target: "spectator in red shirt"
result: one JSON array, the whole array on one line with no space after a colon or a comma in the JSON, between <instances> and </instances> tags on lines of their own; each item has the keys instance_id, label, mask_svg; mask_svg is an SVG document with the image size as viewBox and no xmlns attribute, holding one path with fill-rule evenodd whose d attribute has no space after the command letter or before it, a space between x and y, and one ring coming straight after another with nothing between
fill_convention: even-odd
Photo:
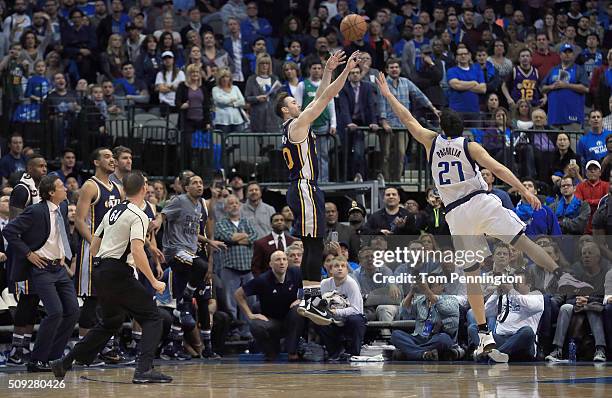
<instances>
[{"instance_id":1,"label":"spectator in red shirt","mask_svg":"<svg viewBox=\"0 0 612 398\"><path fill-rule=\"evenodd\" d=\"M562 63L558 54L550 50L548 36L543 32L536 35L536 50L533 54L532 59L532 65L538 70L539 76L547 76L549 71L555 66Z\"/></svg>"},{"instance_id":2,"label":"spectator in red shirt","mask_svg":"<svg viewBox=\"0 0 612 398\"><path fill-rule=\"evenodd\" d=\"M601 173L601 166L599 162L595 160L590 160L586 165L586 171L587 179L577 185L575 194L577 198L586 202L590 205L591 213L585 230L585 234L592 234L592 217L597 209L600 199L608 193L609 183L605 181L600 181Z\"/></svg>"}]
</instances>

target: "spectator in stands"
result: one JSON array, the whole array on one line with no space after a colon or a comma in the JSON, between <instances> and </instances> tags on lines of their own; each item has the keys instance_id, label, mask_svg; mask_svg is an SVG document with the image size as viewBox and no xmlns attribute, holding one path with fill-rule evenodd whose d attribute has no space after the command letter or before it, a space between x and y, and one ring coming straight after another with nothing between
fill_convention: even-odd
<instances>
[{"instance_id":1,"label":"spectator in stands","mask_svg":"<svg viewBox=\"0 0 612 398\"><path fill-rule=\"evenodd\" d=\"M612 95L612 49L609 49L607 55L607 65L604 65L596 69L591 80L591 91L594 96L593 103L595 108L601 110L606 115L608 114L610 106L609 102ZM607 126L612 126L611 118L607 117L608 121Z\"/></svg>"},{"instance_id":2,"label":"spectator in stands","mask_svg":"<svg viewBox=\"0 0 612 398\"><path fill-rule=\"evenodd\" d=\"M493 360L504 362L508 361L533 360L535 356L536 335L541 317L544 311L544 298L539 291L532 291L525 274L515 273L514 276L521 279L513 284L503 284L490 296L485 305L487 315L497 317L494 336L497 346L496 352L504 354ZM494 351L491 355L498 354Z\"/></svg>"},{"instance_id":3,"label":"spectator in stands","mask_svg":"<svg viewBox=\"0 0 612 398\"><path fill-rule=\"evenodd\" d=\"M506 57L507 50L505 41L501 39L496 39L494 42L494 46L492 52L487 60L493 64L495 68L498 72L502 81L505 81L512 73L513 64L511 60Z\"/></svg>"},{"instance_id":4,"label":"spectator in stands","mask_svg":"<svg viewBox=\"0 0 612 398\"><path fill-rule=\"evenodd\" d=\"M28 77L34 73L35 62L44 60L44 52L47 47L48 43L41 43L38 39L34 31L28 30L21 37L20 42L22 49L20 56L22 65L26 66L26 70Z\"/></svg>"},{"instance_id":5,"label":"spectator in stands","mask_svg":"<svg viewBox=\"0 0 612 398\"><path fill-rule=\"evenodd\" d=\"M551 165L552 174L551 179L554 183L558 182L565 172L565 170L569 165L574 170L572 171L574 179L580 175L580 160L571 147L569 135L562 132L557 135L556 144L556 149L553 155L553 159Z\"/></svg>"},{"instance_id":6,"label":"spectator in stands","mask_svg":"<svg viewBox=\"0 0 612 398\"><path fill-rule=\"evenodd\" d=\"M104 52L101 53L100 58L100 62L102 73L106 78L111 80L122 78L122 65L128 61L128 56L122 36L119 34L115 33L110 36L108 41L108 45Z\"/></svg>"},{"instance_id":7,"label":"spectator in stands","mask_svg":"<svg viewBox=\"0 0 612 398\"><path fill-rule=\"evenodd\" d=\"M423 229L427 232L437 236L440 235L450 235L449 226L445 220L446 214L442 201L436 188L432 187L427 189L426 194L427 205L424 211L426 215L426 223Z\"/></svg>"},{"instance_id":8,"label":"spectator in stands","mask_svg":"<svg viewBox=\"0 0 612 398\"><path fill-rule=\"evenodd\" d=\"M254 1L249 1L246 5L247 18L243 19L240 24L240 28L241 34L245 41L251 43L256 37L264 37L268 43L272 34L272 27L270 23L267 19L258 16L258 4ZM272 52L271 41L267 45L268 51Z\"/></svg>"},{"instance_id":9,"label":"spectator in stands","mask_svg":"<svg viewBox=\"0 0 612 398\"><path fill-rule=\"evenodd\" d=\"M381 124L383 129L380 133L382 155L383 157L383 174L385 178L394 181L399 181L402 176L406 148L409 146L408 133L404 131L393 131L393 128L400 129L405 128L398 116L394 114L387 100L380 97L380 114ZM428 108L435 116L441 113L415 84L406 78L400 76L401 72L400 62L396 57L388 60L386 68L388 77L386 77L393 95L398 98L403 105L412 110L417 107L413 103L419 104L424 108Z\"/></svg>"},{"instance_id":10,"label":"spectator in stands","mask_svg":"<svg viewBox=\"0 0 612 398\"><path fill-rule=\"evenodd\" d=\"M449 87L449 107L453 110L466 114L466 117L473 120L479 120L479 96L486 93L487 88L482 71L477 65L470 65L470 52L467 48L459 47L456 51L457 66L452 67L448 70L447 77Z\"/></svg>"},{"instance_id":11,"label":"spectator in stands","mask_svg":"<svg viewBox=\"0 0 612 398\"><path fill-rule=\"evenodd\" d=\"M608 100L609 106L608 104L611 113L607 116L603 118L603 129L605 130L612 131L612 95L611 95Z\"/></svg>"},{"instance_id":12,"label":"spectator in stands","mask_svg":"<svg viewBox=\"0 0 612 398\"><path fill-rule=\"evenodd\" d=\"M381 235L390 235L394 234L407 235L414 235L414 229L419 227L410 224L409 215L408 211L404 208L400 206L400 199L399 190L394 187L387 187L384 192L384 197L383 201L384 207L374 213L369 217L365 227L368 234Z\"/></svg>"},{"instance_id":13,"label":"spectator in stands","mask_svg":"<svg viewBox=\"0 0 612 398\"><path fill-rule=\"evenodd\" d=\"M183 53L175 43L171 33L169 32L162 32L157 41L157 52L161 58L161 54L167 51L172 52L175 56L175 63L177 67L181 68L185 65L185 61Z\"/></svg>"},{"instance_id":14,"label":"spectator in stands","mask_svg":"<svg viewBox=\"0 0 612 398\"><path fill-rule=\"evenodd\" d=\"M560 182L560 190L561 196L551 205L551 209L557 217L562 233L568 235L583 235L591 212L588 203L579 199L575 195L576 187L571 176L565 175Z\"/></svg>"},{"instance_id":15,"label":"spectator in stands","mask_svg":"<svg viewBox=\"0 0 612 398\"><path fill-rule=\"evenodd\" d=\"M103 98L107 105L107 110L110 117L116 117L122 114L124 110L125 106L125 100L117 98L114 93L114 87L111 81L105 80L102 84Z\"/></svg>"},{"instance_id":16,"label":"spectator in stands","mask_svg":"<svg viewBox=\"0 0 612 398\"><path fill-rule=\"evenodd\" d=\"M128 101L138 104L148 104L150 97L149 92L145 82L136 78L133 64L128 61L122 65L122 77L113 81L113 85L115 86L115 92L118 96L122 96Z\"/></svg>"},{"instance_id":17,"label":"spectator in stands","mask_svg":"<svg viewBox=\"0 0 612 398\"><path fill-rule=\"evenodd\" d=\"M296 99L297 103L301 106L301 102L303 98L303 84L300 84L302 80L301 77L301 69L297 64L292 61L286 61L283 65L283 77L284 79L283 90Z\"/></svg>"},{"instance_id":18,"label":"spectator in stands","mask_svg":"<svg viewBox=\"0 0 612 398\"><path fill-rule=\"evenodd\" d=\"M197 130L202 129L208 130L211 126L211 109L210 92L203 81L200 67L192 64L186 68L186 80L177 87L175 103L179 110L179 122L182 132L182 142L185 143L182 148L184 164L191 165L192 160L190 144L192 141L192 136Z\"/></svg>"},{"instance_id":19,"label":"spectator in stands","mask_svg":"<svg viewBox=\"0 0 612 398\"><path fill-rule=\"evenodd\" d=\"M486 93L490 95L495 93L496 97L502 82L502 80L498 71L495 67L492 62L488 60L488 55L485 47L479 46L476 51L476 61L475 65L479 66L483 73L485 83L487 88ZM479 100L481 100L485 97L480 97ZM499 103L499 97L498 100Z\"/></svg>"},{"instance_id":20,"label":"spectator in stands","mask_svg":"<svg viewBox=\"0 0 612 398\"><path fill-rule=\"evenodd\" d=\"M279 251L285 252L286 250L296 239L290 236L285 230L286 227L284 217L281 213L274 213L270 218L270 222L272 229L271 233L255 241L253 245L253 256L251 262L251 270L253 277L257 277L267 271L271 260L271 256L274 252Z\"/></svg>"},{"instance_id":21,"label":"spectator in stands","mask_svg":"<svg viewBox=\"0 0 612 398\"><path fill-rule=\"evenodd\" d=\"M491 32L496 38L501 38L505 36L504 30L501 26L496 23L496 17L494 8L491 5L487 4L484 9L482 15L484 20L478 25L478 29L481 33L486 30Z\"/></svg>"},{"instance_id":22,"label":"spectator in stands","mask_svg":"<svg viewBox=\"0 0 612 398\"><path fill-rule=\"evenodd\" d=\"M221 48L217 48L214 33L210 32L205 32L203 35L203 39L202 41L203 45L202 49L203 59L203 63L211 67L215 66L219 68L226 68L233 70L234 66L231 58L225 50Z\"/></svg>"},{"instance_id":23,"label":"spectator in stands","mask_svg":"<svg viewBox=\"0 0 612 398\"><path fill-rule=\"evenodd\" d=\"M250 115L250 122L251 131L258 132L272 133L278 131L280 122L273 109L273 103L272 99L280 85L277 77L272 74L272 58L267 54L264 53L257 56L255 74L249 77L246 84L245 94L246 102L250 104L251 108Z\"/></svg>"},{"instance_id":24,"label":"spectator in stands","mask_svg":"<svg viewBox=\"0 0 612 398\"><path fill-rule=\"evenodd\" d=\"M155 85L155 89L158 93L163 117L169 112L174 114L176 110L176 92L180 84L185 81L185 75L182 70L179 70L175 64L174 53L167 51L162 54L162 62L163 66L156 76Z\"/></svg>"},{"instance_id":25,"label":"spectator in stands","mask_svg":"<svg viewBox=\"0 0 612 398\"><path fill-rule=\"evenodd\" d=\"M593 215L597 209L600 199L608 193L609 183L600 179L601 175L601 164L596 160L591 160L586 163L586 177L588 178L577 185L575 194L577 198L588 203L590 206L590 216L585 230L585 234L592 234L592 229L591 224Z\"/></svg>"},{"instance_id":26,"label":"spectator in stands","mask_svg":"<svg viewBox=\"0 0 612 398\"><path fill-rule=\"evenodd\" d=\"M303 254L303 248L299 240L293 243L286 248L285 253L287 254L289 266L292 267L301 267L302 258Z\"/></svg>"},{"instance_id":27,"label":"spectator in stands","mask_svg":"<svg viewBox=\"0 0 612 398\"><path fill-rule=\"evenodd\" d=\"M530 133L530 141L533 146L535 162L535 169L538 179L542 181L547 181L550 177L552 168L552 164L555 154L556 148L553 143L554 139L554 135L551 133L540 132L536 133ZM531 129L536 130L549 130L548 122L546 112L543 110L538 108L531 111L531 119L533 124Z\"/></svg>"},{"instance_id":28,"label":"spectator in stands","mask_svg":"<svg viewBox=\"0 0 612 398\"><path fill-rule=\"evenodd\" d=\"M411 312L412 318L416 320L414 333L410 334L404 331L396 330L392 333L391 342L396 348L393 359L404 360L416 360L437 361L441 355L450 350L455 343L459 322L459 303L454 296L443 294L444 285L440 283L422 283L419 276L419 283L414 284L401 305ZM430 273L429 275L439 275Z\"/></svg>"},{"instance_id":29,"label":"spectator in stands","mask_svg":"<svg viewBox=\"0 0 612 398\"><path fill-rule=\"evenodd\" d=\"M130 24L126 27L127 31L127 35L125 43L129 61L136 62L141 51L143 42L147 35L144 35L139 27L133 24Z\"/></svg>"},{"instance_id":30,"label":"spectator in stands","mask_svg":"<svg viewBox=\"0 0 612 398\"><path fill-rule=\"evenodd\" d=\"M330 361L345 361L351 356L360 354L361 348L366 330L366 319L363 308L363 302L359 286L354 279L348 277L349 267L347 259L341 255L334 259L331 272L332 276L321 281L321 294L335 291L346 298L350 306L345 308L329 309L337 323L326 326L316 326L316 331L320 336L328 352Z\"/></svg>"},{"instance_id":31,"label":"spectator in stands","mask_svg":"<svg viewBox=\"0 0 612 398\"><path fill-rule=\"evenodd\" d=\"M258 240L272 232L271 222L271 218L275 211L273 207L263 202L261 186L256 181L251 181L247 186L247 202L240 208L240 217L249 221L255 231L256 237Z\"/></svg>"},{"instance_id":32,"label":"spectator in stands","mask_svg":"<svg viewBox=\"0 0 612 398\"><path fill-rule=\"evenodd\" d=\"M46 56L45 60L47 67L45 76L49 81L53 81L53 76L57 73L63 73L65 69L65 63L58 52L52 49Z\"/></svg>"},{"instance_id":33,"label":"spectator in stands","mask_svg":"<svg viewBox=\"0 0 612 398\"><path fill-rule=\"evenodd\" d=\"M149 92L153 92L157 74L161 69L162 64L161 59L161 54L157 52L157 41L153 35L147 35L142 43L140 53L136 59L137 60L131 60L134 64L136 76L138 79L144 81L148 88Z\"/></svg>"},{"instance_id":34,"label":"spectator in stands","mask_svg":"<svg viewBox=\"0 0 612 398\"><path fill-rule=\"evenodd\" d=\"M563 33L563 35L554 47L554 50L560 53L563 51L562 48L567 45L573 49L575 55L578 56L582 51L582 47L577 44L576 39L577 35L576 31L576 27L572 25L568 25Z\"/></svg>"},{"instance_id":35,"label":"spectator in stands","mask_svg":"<svg viewBox=\"0 0 612 398\"><path fill-rule=\"evenodd\" d=\"M361 81L361 70L358 68L354 68L349 75L348 81L340 92L338 102L339 113L338 114L338 124L345 152L350 157L348 174L350 178L358 173L364 178L368 179L367 175L368 167L365 152L365 132L357 128L366 125L374 132L378 131L379 127L377 118L376 89L369 81Z\"/></svg>"},{"instance_id":36,"label":"spectator in stands","mask_svg":"<svg viewBox=\"0 0 612 398\"><path fill-rule=\"evenodd\" d=\"M512 72L504 82L502 86L502 91L507 101L509 107L513 108L521 99L529 102L532 107L543 106L547 100L546 96L540 94L540 88L539 84L540 76L538 70L532 66L532 57L531 50L527 49L522 49L519 54L519 65L512 68Z\"/></svg>"},{"instance_id":37,"label":"spectator in stands","mask_svg":"<svg viewBox=\"0 0 612 398\"><path fill-rule=\"evenodd\" d=\"M526 225L525 234L530 237L540 235L561 235L561 230L557 218L552 210L548 206L544 205L538 210L536 210L522 198L518 203L514 211L518 216ZM530 178L522 179L523 184L533 195L537 195L537 190L535 181Z\"/></svg>"},{"instance_id":38,"label":"spectator in stands","mask_svg":"<svg viewBox=\"0 0 612 398\"><path fill-rule=\"evenodd\" d=\"M585 313L595 341L595 352L593 362L606 362L606 338L604 334L603 318L600 310L604 295L604 284L609 264L602 256L598 244L587 242L582 246L580 261L573 266L572 272L578 280L593 288L592 294L588 295L579 294L574 298L568 299L566 303L561 306L558 317L555 335L553 343L555 348L545 360L555 362L561 359L566 336L572 317L579 316L581 312ZM580 336L575 335L576 345L578 349L578 356L580 356Z\"/></svg>"},{"instance_id":39,"label":"spectator in stands","mask_svg":"<svg viewBox=\"0 0 612 398\"><path fill-rule=\"evenodd\" d=\"M274 360L281 350L280 346L281 338L284 338L285 347L289 355L289 360L294 361L299 359L297 354L298 342L304 326L304 318L298 315L297 310L300 300L298 296L298 290L302 288L302 277L299 267L289 267L287 257L283 251L278 250L273 252L269 261L270 269L239 287L234 294L236 300L241 310L249 320L250 330L258 347L264 352L267 361ZM246 299L247 296L257 296L261 309L258 314L253 313Z\"/></svg>"},{"instance_id":40,"label":"spectator in stands","mask_svg":"<svg viewBox=\"0 0 612 398\"><path fill-rule=\"evenodd\" d=\"M595 69L603 65L603 59L604 57L602 51L599 50L599 38L596 33L590 32L586 38L586 47L578 56L576 62L581 65L582 65L590 82L593 73ZM586 18L587 22L588 24L588 19Z\"/></svg>"},{"instance_id":41,"label":"spectator in stands","mask_svg":"<svg viewBox=\"0 0 612 398\"><path fill-rule=\"evenodd\" d=\"M495 181L495 177L490 170L484 168L480 170L482 176L488 187L487 191L497 196L501 201L503 207L512 210L515 208L508 193L507 192L493 186Z\"/></svg>"},{"instance_id":42,"label":"spectator in stands","mask_svg":"<svg viewBox=\"0 0 612 398\"><path fill-rule=\"evenodd\" d=\"M107 17L100 21L96 31L96 35L98 38L98 48L102 51L106 50L110 36L114 33L125 35L127 25L130 21L130 18L124 11L123 1L119 0L111 0L111 13ZM72 17L72 11L71 13L71 19Z\"/></svg>"},{"instance_id":43,"label":"spectator in stands","mask_svg":"<svg viewBox=\"0 0 612 398\"><path fill-rule=\"evenodd\" d=\"M14 112L23 95L23 80L27 75L26 67L21 63L20 56L22 49L21 44L14 43L10 46L8 55L5 56L0 63L0 70L3 86L2 113L3 117L7 122L11 121Z\"/></svg>"},{"instance_id":44,"label":"spectator in stands","mask_svg":"<svg viewBox=\"0 0 612 398\"><path fill-rule=\"evenodd\" d=\"M607 155L607 149L605 143L608 135L612 134L612 131L606 130L603 129L603 115L601 110L591 110L589 113L589 119L591 130L586 134L580 138L577 147L577 154L580 158L583 166L590 160L596 160L600 162Z\"/></svg>"},{"instance_id":45,"label":"spectator in stands","mask_svg":"<svg viewBox=\"0 0 612 398\"><path fill-rule=\"evenodd\" d=\"M2 185L6 184L11 174L16 172L25 171L26 169L27 158L23 154L23 137L18 133L13 133L9 140L9 152L0 158L0 175L2 178Z\"/></svg>"},{"instance_id":46,"label":"spectator in stands","mask_svg":"<svg viewBox=\"0 0 612 398\"><path fill-rule=\"evenodd\" d=\"M435 107L439 109L445 106L447 101L441 84L445 74L445 69L442 60L433 56L433 49L429 44L425 44L420 47L419 55L415 60L413 69L409 76L411 80L415 83L430 100Z\"/></svg>"},{"instance_id":47,"label":"spectator in stands","mask_svg":"<svg viewBox=\"0 0 612 398\"><path fill-rule=\"evenodd\" d=\"M222 253L222 263L221 278L224 284L228 309L234 320L238 318L237 303L233 293L253 278L251 271L251 260L253 253L252 246L256 239L256 233L251 223L241 216L241 204L237 197L231 195L226 198L225 207L227 217L216 222L215 230L217 238L228 245L227 250ZM246 324L231 332L235 339L241 337L247 339L251 338ZM241 312L241 319L246 321L246 314ZM252 299L248 306L254 305Z\"/></svg>"},{"instance_id":48,"label":"spectator in stands","mask_svg":"<svg viewBox=\"0 0 612 398\"><path fill-rule=\"evenodd\" d=\"M76 176L79 185L83 184L82 183L82 178L80 174L80 170L76 167L76 155L75 151L71 148L64 148L61 155L60 162L60 169L54 172L49 174L57 175L65 185L68 176Z\"/></svg>"},{"instance_id":49,"label":"spectator in stands","mask_svg":"<svg viewBox=\"0 0 612 398\"><path fill-rule=\"evenodd\" d=\"M3 34L7 37L9 44L13 44L19 42L24 33L32 24L31 19L27 12L27 8L28 6L25 0L16 0L13 5L13 9L14 13L5 18L2 25Z\"/></svg>"},{"instance_id":50,"label":"spectator in stands","mask_svg":"<svg viewBox=\"0 0 612 398\"><path fill-rule=\"evenodd\" d=\"M382 69L393 51L390 40L383 37L382 26L376 21L371 21L369 25L369 43L368 41L369 51L373 58L373 66L378 69Z\"/></svg>"},{"instance_id":51,"label":"spectator in stands","mask_svg":"<svg viewBox=\"0 0 612 398\"><path fill-rule=\"evenodd\" d=\"M228 34L224 39L223 44L223 48L227 53L230 58L234 68L232 76L233 81L243 90L246 78L243 68L243 58L247 53L251 51L250 44L253 40L247 40L241 32L240 26L240 22L237 18L231 17L227 21Z\"/></svg>"},{"instance_id":52,"label":"spectator in stands","mask_svg":"<svg viewBox=\"0 0 612 398\"><path fill-rule=\"evenodd\" d=\"M584 120L584 115L585 95L588 91L588 81L584 70L581 66L574 64L574 58L575 54L574 49L571 45L567 44L560 47L561 57L561 64L552 68L548 75L543 79L541 90L543 94L547 94L549 106L549 122L553 127L566 129L575 131L580 129Z\"/></svg>"},{"instance_id":53,"label":"spectator in stands","mask_svg":"<svg viewBox=\"0 0 612 398\"><path fill-rule=\"evenodd\" d=\"M326 229L325 238L325 243L333 241L338 243L343 242L347 244L349 248L349 254L347 258L353 261L357 259L360 243L359 238L355 233L355 231L348 226L338 222L338 210L335 204L331 202L325 202L325 209ZM336 237L331 237L333 233Z\"/></svg>"},{"instance_id":54,"label":"spectator in stands","mask_svg":"<svg viewBox=\"0 0 612 398\"><path fill-rule=\"evenodd\" d=\"M323 65L331 55L329 48L329 43L324 35L317 38L314 44L314 49L310 52L304 51L304 54L308 54L304 59L302 66L302 74L306 76L312 64L317 61Z\"/></svg>"},{"instance_id":55,"label":"spectator in stands","mask_svg":"<svg viewBox=\"0 0 612 398\"><path fill-rule=\"evenodd\" d=\"M351 206L348 212L348 218L349 226L354 230L357 235L365 234L365 223L366 211L364 207L356 201L352 201Z\"/></svg>"},{"instance_id":56,"label":"spectator in stands","mask_svg":"<svg viewBox=\"0 0 612 398\"><path fill-rule=\"evenodd\" d=\"M232 75L229 69L222 68L218 71L216 80L217 84L212 90L213 102L215 106L215 115L214 122L215 128L219 129L224 133L229 133L240 132L243 128L245 120L243 116L243 108L245 105L245 101L239 88L232 84Z\"/></svg>"},{"instance_id":57,"label":"spectator in stands","mask_svg":"<svg viewBox=\"0 0 612 398\"><path fill-rule=\"evenodd\" d=\"M606 176L609 176L611 171L612 171L612 134L606 137L606 146L607 152L605 156L601 162L602 170L602 177L605 181Z\"/></svg>"},{"instance_id":58,"label":"spectator in stands","mask_svg":"<svg viewBox=\"0 0 612 398\"><path fill-rule=\"evenodd\" d=\"M70 64L77 67L78 75L90 82L95 82L96 60L96 54L94 53L99 47L95 31L91 26L85 25L83 12L78 9L73 9L70 13L70 20L73 25L67 24L62 25L62 30L61 34L62 40L62 51L64 57L70 59ZM106 48L106 40L99 48ZM121 1L115 0L115 2L121 4ZM77 78L72 81L76 83ZM110 34L106 38L107 41Z\"/></svg>"},{"instance_id":59,"label":"spectator in stands","mask_svg":"<svg viewBox=\"0 0 612 398\"><path fill-rule=\"evenodd\" d=\"M186 25L180 30L181 40L182 43L187 43L187 33L190 31L195 31L197 34L197 36L201 36L206 30L210 30L210 26L202 24L202 17L200 9L196 7L188 9L188 16L189 20L187 25Z\"/></svg>"}]
</instances>

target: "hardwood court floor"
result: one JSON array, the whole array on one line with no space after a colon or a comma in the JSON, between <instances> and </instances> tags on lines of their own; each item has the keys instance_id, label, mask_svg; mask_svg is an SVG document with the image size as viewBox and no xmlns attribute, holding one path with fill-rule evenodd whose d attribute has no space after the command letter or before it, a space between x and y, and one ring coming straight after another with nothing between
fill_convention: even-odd
<instances>
[{"instance_id":1,"label":"hardwood court floor","mask_svg":"<svg viewBox=\"0 0 612 398\"><path fill-rule=\"evenodd\" d=\"M140 386L131 384L132 368L97 369L79 370L71 372L66 376L64 389L9 389L9 380L53 380L50 374L7 373L0 369L0 397L77 397L81 398L94 397L162 397L219 398L230 397L243 398L354 397L364 398L437 397L443 398L456 397L502 398L571 397L612 397L612 364L595 366L590 364L548 366L544 364L481 365L466 363L448 363L432 364L428 363L376 364L334 364L242 363L227 361L212 363L191 361L187 363L169 365L159 364L159 368L175 378L173 384Z\"/></svg>"}]
</instances>

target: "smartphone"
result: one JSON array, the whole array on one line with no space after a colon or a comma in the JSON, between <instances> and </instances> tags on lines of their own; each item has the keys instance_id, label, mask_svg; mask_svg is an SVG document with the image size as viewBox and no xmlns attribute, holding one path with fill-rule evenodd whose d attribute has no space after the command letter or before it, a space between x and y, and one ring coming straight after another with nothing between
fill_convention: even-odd
<instances>
[{"instance_id":1,"label":"smartphone","mask_svg":"<svg viewBox=\"0 0 612 398\"><path fill-rule=\"evenodd\" d=\"M569 164L572 165L576 165L576 159L570 159Z\"/></svg>"},{"instance_id":2,"label":"smartphone","mask_svg":"<svg viewBox=\"0 0 612 398\"><path fill-rule=\"evenodd\" d=\"M332 231L331 234L330 240L333 242L338 242L338 232L336 231Z\"/></svg>"}]
</instances>

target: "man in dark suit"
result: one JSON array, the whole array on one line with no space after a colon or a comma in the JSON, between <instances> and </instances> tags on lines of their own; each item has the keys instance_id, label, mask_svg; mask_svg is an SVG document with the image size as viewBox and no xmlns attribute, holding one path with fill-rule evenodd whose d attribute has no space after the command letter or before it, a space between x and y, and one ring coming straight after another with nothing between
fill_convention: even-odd
<instances>
[{"instance_id":1,"label":"man in dark suit","mask_svg":"<svg viewBox=\"0 0 612 398\"><path fill-rule=\"evenodd\" d=\"M253 276L256 277L269 269L269 265L271 254L278 250L285 252L286 248L296 240L284 231L286 227L284 217L281 213L274 213L271 218L272 233L254 242L254 247L251 265Z\"/></svg>"},{"instance_id":2,"label":"man in dark suit","mask_svg":"<svg viewBox=\"0 0 612 398\"><path fill-rule=\"evenodd\" d=\"M348 176L353 177L356 173L360 173L365 180L367 167L365 156L365 152L364 131L358 130L357 126L369 126L372 131L376 131L380 128L377 123L378 119L378 108L376 104L376 91L373 85L368 82L361 81L361 72L359 68L354 68L349 75L348 81L340 92L339 97L338 129L343 143L346 150L345 154L352 161L348 162Z\"/></svg>"},{"instance_id":3,"label":"man in dark suit","mask_svg":"<svg viewBox=\"0 0 612 398\"><path fill-rule=\"evenodd\" d=\"M25 209L21 214L6 225L2 233L13 250L10 260L21 266L15 269L16 281L30 279L44 305L47 315L41 322L35 345L27 369L31 372L40 372L51 371L47 361L60 358L77 321L79 313L76 291L65 267L72 257L68 239L66 189L58 176L47 176L42 178L39 189L42 201Z\"/></svg>"}]
</instances>

